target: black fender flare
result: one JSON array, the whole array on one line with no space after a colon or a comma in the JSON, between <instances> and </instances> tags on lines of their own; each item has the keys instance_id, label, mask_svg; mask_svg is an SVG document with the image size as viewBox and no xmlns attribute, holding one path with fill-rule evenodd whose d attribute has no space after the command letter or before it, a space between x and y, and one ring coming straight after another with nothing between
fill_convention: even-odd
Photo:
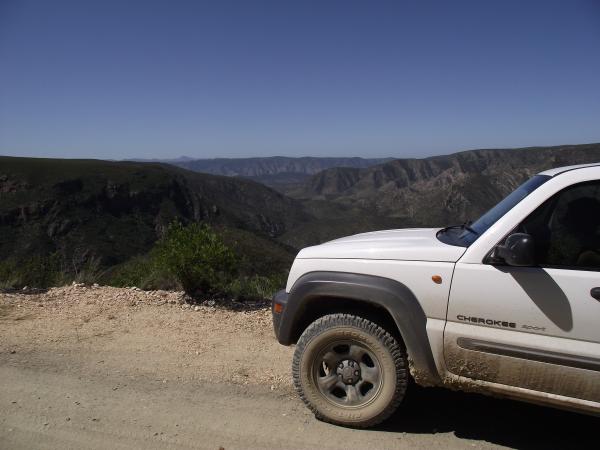
<instances>
[{"instance_id":1,"label":"black fender flare","mask_svg":"<svg viewBox=\"0 0 600 450\"><path fill-rule=\"evenodd\" d=\"M279 342L285 345L293 344L297 338L297 328L307 307L314 301L320 298L355 300L385 309L392 317L405 344L411 364L411 372L419 384L440 384L440 380L426 330L427 318L419 302L411 290L400 282L387 278L370 275L340 272L318 271L304 274L296 281L288 294L282 293L288 298L276 297L274 301L286 304L276 325L276 334Z\"/></svg>"}]
</instances>

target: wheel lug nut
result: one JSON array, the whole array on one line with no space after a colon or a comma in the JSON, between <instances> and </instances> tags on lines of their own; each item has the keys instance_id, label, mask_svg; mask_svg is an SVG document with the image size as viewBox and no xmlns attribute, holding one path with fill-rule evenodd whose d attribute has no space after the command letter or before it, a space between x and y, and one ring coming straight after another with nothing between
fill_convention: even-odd
<instances>
[{"instance_id":1,"label":"wheel lug nut","mask_svg":"<svg viewBox=\"0 0 600 450\"><path fill-rule=\"evenodd\" d=\"M358 376L359 374L358 370L357 372L356 370L354 373L355 376Z\"/></svg>"}]
</instances>

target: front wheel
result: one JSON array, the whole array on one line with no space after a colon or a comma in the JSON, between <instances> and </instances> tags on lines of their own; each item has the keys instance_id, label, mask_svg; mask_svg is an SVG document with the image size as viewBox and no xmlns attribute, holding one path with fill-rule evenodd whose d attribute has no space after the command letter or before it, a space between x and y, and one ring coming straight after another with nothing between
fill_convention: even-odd
<instances>
[{"instance_id":1,"label":"front wheel","mask_svg":"<svg viewBox=\"0 0 600 450\"><path fill-rule=\"evenodd\" d=\"M319 419L339 425L358 427L370 427L382 422L394 412L404 397L409 377L407 369L406 353L393 336L376 324L360 317L347 314L334 314L322 317L311 324L300 337L295 350L292 369L295 387L302 399Z\"/></svg>"}]
</instances>

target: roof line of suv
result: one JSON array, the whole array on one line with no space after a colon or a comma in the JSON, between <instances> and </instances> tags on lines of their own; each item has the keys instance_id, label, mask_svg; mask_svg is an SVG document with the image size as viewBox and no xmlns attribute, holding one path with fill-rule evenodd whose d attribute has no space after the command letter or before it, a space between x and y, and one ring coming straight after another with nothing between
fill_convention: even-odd
<instances>
[{"instance_id":1,"label":"roof line of suv","mask_svg":"<svg viewBox=\"0 0 600 450\"><path fill-rule=\"evenodd\" d=\"M547 170L539 173L538 175L545 175L553 177L568 172L580 169L594 167L600 167L600 162L595 162L597 163L592 163L576 165L560 167Z\"/></svg>"}]
</instances>

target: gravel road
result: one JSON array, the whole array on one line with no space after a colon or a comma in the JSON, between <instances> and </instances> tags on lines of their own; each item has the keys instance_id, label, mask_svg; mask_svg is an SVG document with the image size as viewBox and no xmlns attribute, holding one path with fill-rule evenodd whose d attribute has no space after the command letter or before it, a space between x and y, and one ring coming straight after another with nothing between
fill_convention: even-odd
<instances>
[{"instance_id":1,"label":"gravel road","mask_svg":"<svg viewBox=\"0 0 600 450\"><path fill-rule=\"evenodd\" d=\"M195 307L183 304L181 293L98 287L71 286L38 293L0 294L0 449L193 448L222 449L271 448L375 449L384 448L520 448L593 447L598 419L521 403L438 389L413 389L405 404L389 421L375 430L350 430L316 421L292 392L289 371L292 349L278 345L273 337L268 309L258 304L232 310L208 303Z\"/></svg>"}]
</instances>

